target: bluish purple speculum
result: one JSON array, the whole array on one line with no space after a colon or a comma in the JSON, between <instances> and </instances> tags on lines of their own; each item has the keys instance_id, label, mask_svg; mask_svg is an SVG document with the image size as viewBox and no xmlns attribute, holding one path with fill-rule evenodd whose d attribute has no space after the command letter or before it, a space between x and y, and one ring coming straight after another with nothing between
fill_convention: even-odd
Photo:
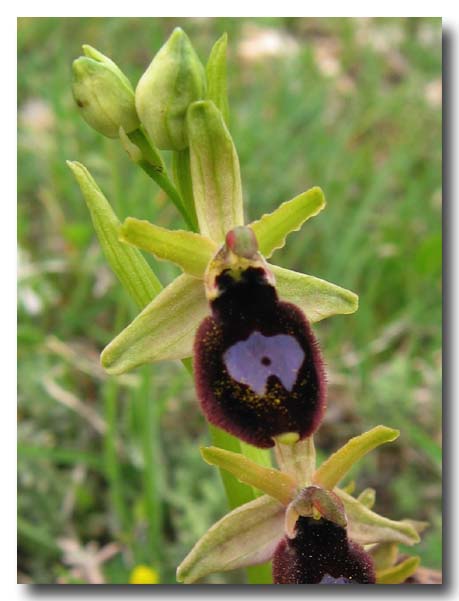
<instances>
[{"instance_id":1,"label":"bluish purple speculum","mask_svg":"<svg viewBox=\"0 0 459 601\"><path fill-rule=\"evenodd\" d=\"M287 391L291 391L297 379L299 369L306 355L294 337L282 334L266 337L255 330L247 340L238 342L229 348L223 356L224 362L230 376L240 383L248 385L251 389L259 395L265 395L269 376L276 376Z\"/></svg>"}]
</instances>

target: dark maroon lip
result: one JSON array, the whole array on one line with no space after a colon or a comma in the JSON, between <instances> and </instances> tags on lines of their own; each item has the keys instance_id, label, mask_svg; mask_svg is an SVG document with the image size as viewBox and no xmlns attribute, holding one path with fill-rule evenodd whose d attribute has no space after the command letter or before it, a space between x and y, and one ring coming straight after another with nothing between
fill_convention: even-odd
<instances>
[{"instance_id":1,"label":"dark maroon lip","mask_svg":"<svg viewBox=\"0 0 459 601\"><path fill-rule=\"evenodd\" d=\"M220 294L211 304L212 315L204 320L197 332L194 348L194 364L196 388L201 407L208 421L253 445L266 448L274 445L274 437L287 432L296 432L301 439L316 431L322 418L325 404L325 376L323 363L317 341L303 312L295 305L279 301L275 288L267 282L262 269L249 267L236 282L226 270L218 278Z\"/></svg>"}]
</instances>

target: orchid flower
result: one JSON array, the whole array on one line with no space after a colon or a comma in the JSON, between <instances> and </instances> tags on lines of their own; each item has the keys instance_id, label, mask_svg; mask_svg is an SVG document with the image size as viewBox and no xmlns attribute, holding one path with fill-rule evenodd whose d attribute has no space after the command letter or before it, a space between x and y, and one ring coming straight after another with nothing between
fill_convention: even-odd
<instances>
[{"instance_id":1,"label":"orchid flower","mask_svg":"<svg viewBox=\"0 0 459 601\"><path fill-rule=\"evenodd\" d=\"M177 578L180 582L193 583L209 574L263 563L272 559L274 582L295 584L366 583L400 583L410 576L420 563L418 557L410 557L397 564L399 544L412 545L420 541L419 534L426 524L407 520L393 521L370 510L374 499L374 491L366 490L356 499L338 485L354 464L364 455L381 444L395 440L400 433L396 430L382 426L377 427L350 440L317 468L314 445L311 437L292 445L276 443L275 453L280 469L263 467L236 453L212 447L200 450L206 462L229 471L241 481L254 487L265 494L227 514L207 531L178 567Z\"/></svg>"}]
</instances>

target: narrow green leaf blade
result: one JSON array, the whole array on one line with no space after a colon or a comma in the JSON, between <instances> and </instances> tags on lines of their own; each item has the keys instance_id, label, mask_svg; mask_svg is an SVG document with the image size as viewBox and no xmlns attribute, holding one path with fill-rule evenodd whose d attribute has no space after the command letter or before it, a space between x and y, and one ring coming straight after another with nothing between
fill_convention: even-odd
<instances>
[{"instance_id":1,"label":"narrow green leaf blade","mask_svg":"<svg viewBox=\"0 0 459 601\"><path fill-rule=\"evenodd\" d=\"M118 238L120 223L108 201L85 166L80 163L67 161L67 163L80 187L89 210L94 227L103 251L110 266L127 292L135 301L139 307L144 307L161 291L162 285L139 251L120 242Z\"/></svg>"},{"instance_id":2,"label":"narrow green leaf blade","mask_svg":"<svg viewBox=\"0 0 459 601\"><path fill-rule=\"evenodd\" d=\"M214 447L201 448L201 454L204 460L210 464L226 470L233 474L237 479L258 489L276 499L281 503L286 505L293 499L296 489L296 484L293 478L273 468L262 467L241 454Z\"/></svg>"},{"instance_id":3,"label":"narrow green leaf blade","mask_svg":"<svg viewBox=\"0 0 459 601\"><path fill-rule=\"evenodd\" d=\"M161 360L180 359L191 356L193 343L196 330L202 320L209 312L208 303L205 296L202 282L191 276L184 274L177 278L162 291L103 351L101 357L102 364L107 371L112 374L121 374L142 364Z\"/></svg>"},{"instance_id":4,"label":"narrow green leaf blade","mask_svg":"<svg viewBox=\"0 0 459 601\"><path fill-rule=\"evenodd\" d=\"M400 563L392 567L382 570L376 572L376 584L402 584L416 571L420 564L420 557L414 556L406 559Z\"/></svg>"},{"instance_id":5,"label":"narrow green leaf blade","mask_svg":"<svg viewBox=\"0 0 459 601\"><path fill-rule=\"evenodd\" d=\"M332 490L347 473L354 464L369 452L382 444L393 441L399 437L399 431L394 429L379 425L367 432L351 439L342 447L326 460L322 464L314 474L314 482L319 485Z\"/></svg>"},{"instance_id":6,"label":"narrow green leaf blade","mask_svg":"<svg viewBox=\"0 0 459 601\"><path fill-rule=\"evenodd\" d=\"M274 265L269 265L276 278L276 287L282 300L294 303L302 309L309 321L313 323L337 314L352 314L358 309L358 296L352 292L324 280L308 275L282 268Z\"/></svg>"},{"instance_id":7,"label":"narrow green leaf blade","mask_svg":"<svg viewBox=\"0 0 459 601\"><path fill-rule=\"evenodd\" d=\"M227 88L227 67L226 60L228 33L224 33L216 42L212 49L206 66L207 86L207 98L212 101L221 112L226 124L229 125L229 108Z\"/></svg>"},{"instance_id":8,"label":"narrow green leaf blade","mask_svg":"<svg viewBox=\"0 0 459 601\"><path fill-rule=\"evenodd\" d=\"M384 517L374 512L354 498L336 487L334 491L343 502L348 522L348 532L350 539L363 545L375 543L391 542L404 544L410 546L419 542L420 538L416 530L412 525L405 521L395 521Z\"/></svg>"},{"instance_id":9,"label":"narrow green leaf blade","mask_svg":"<svg viewBox=\"0 0 459 601\"><path fill-rule=\"evenodd\" d=\"M180 266L183 271L197 278L203 278L206 267L210 260L217 250L217 246L209 239L196 233L184 230L169 230L153 224L147 221L129 217L125 220L120 229L119 239L132 245L154 254L157 258L170 261Z\"/></svg>"},{"instance_id":10,"label":"narrow green leaf blade","mask_svg":"<svg viewBox=\"0 0 459 601\"><path fill-rule=\"evenodd\" d=\"M211 573L230 570L251 565L257 565L270 559L279 541L283 535L283 520L285 509L280 503L265 495L237 508L213 525L196 544L177 569L177 581L189 584Z\"/></svg>"},{"instance_id":11,"label":"narrow green leaf blade","mask_svg":"<svg viewBox=\"0 0 459 601\"><path fill-rule=\"evenodd\" d=\"M300 230L302 226L307 220L316 215L324 208L326 204L323 192L318 186L313 188L282 204L272 213L263 215L260 219L250 224L257 238L261 254L268 258L273 254L275 250L282 248L285 244L286 238L290 233Z\"/></svg>"},{"instance_id":12,"label":"narrow green leaf blade","mask_svg":"<svg viewBox=\"0 0 459 601\"><path fill-rule=\"evenodd\" d=\"M213 240L219 245L223 243L226 233L237 225L243 225L243 214L242 191L238 156L234 144L220 112L212 101L199 101L192 104L188 109L187 120L194 199L201 234Z\"/></svg>"}]
</instances>

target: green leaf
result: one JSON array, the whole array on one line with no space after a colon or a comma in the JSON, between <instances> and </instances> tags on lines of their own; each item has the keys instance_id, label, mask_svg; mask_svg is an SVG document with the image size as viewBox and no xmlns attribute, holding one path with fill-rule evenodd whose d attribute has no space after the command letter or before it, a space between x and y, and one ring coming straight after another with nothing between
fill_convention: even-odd
<instances>
[{"instance_id":1,"label":"green leaf","mask_svg":"<svg viewBox=\"0 0 459 601\"><path fill-rule=\"evenodd\" d=\"M157 258L170 261L180 266L184 272L198 278L203 278L205 270L210 260L217 250L215 243L203 236L189 231L179 230L169 230L153 224L147 221L129 217L124 222L120 230L119 239L154 254Z\"/></svg>"},{"instance_id":2,"label":"green leaf","mask_svg":"<svg viewBox=\"0 0 459 601\"><path fill-rule=\"evenodd\" d=\"M262 491L285 505L286 505L293 499L296 489L296 484L294 479L288 475L273 468L262 467L241 454L214 447L201 448L201 454L204 460L210 464L224 469L230 472L240 481L250 485Z\"/></svg>"},{"instance_id":3,"label":"green leaf","mask_svg":"<svg viewBox=\"0 0 459 601\"><path fill-rule=\"evenodd\" d=\"M408 558L402 562L392 567L382 570L376 571L376 584L402 584L416 571L420 564L420 557L416 556Z\"/></svg>"},{"instance_id":4,"label":"green leaf","mask_svg":"<svg viewBox=\"0 0 459 601\"><path fill-rule=\"evenodd\" d=\"M299 487L303 487L311 484L316 465L316 455L313 437L311 436L292 445L283 444L276 441L275 452L277 462L282 471L293 477Z\"/></svg>"},{"instance_id":5,"label":"green leaf","mask_svg":"<svg viewBox=\"0 0 459 601\"><path fill-rule=\"evenodd\" d=\"M120 242L118 238L120 223L109 203L87 169L81 163L66 161L69 167L73 173L79 185L87 204L96 233L108 263L129 295L133 298L139 307L144 307L161 291L162 285L139 251Z\"/></svg>"},{"instance_id":6,"label":"green leaf","mask_svg":"<svg viewBox=\"0 0 459 601\"><path fill-rule=\"evenodd\" d=\"M291 232L300 230L302 226L307 220L316 215L324 208L326 204L323 192L318 186L313 188L282 204L270 214L265 214L258 220L248 225L253 229L257 238L260 252L268 259L276 250L282 248L285 244L286 238Z\"/></svg>"},{"instance_id":7,"label":"green leaf","mask_svg":"<svg viewBox=\"0 0 459 601\"><path fill-rule=\"evenodd\" d=\"M177 581L189 584L211 573L231 570L250 565L257 565L270 559L279 541L283 535L283 522L285 509L283 505L268 496L264 495L234 510L212 526L197 543L177 569Z\"/></svg>"},{"instance_id":8,"label":"green leaf","mask_svg":"<svg viewBox=\"0 0 459 601\"><path fill-rule=\"evenodd\" d=\"M347 314L354 313L358 307L358 296L352 292L336 285L321 279L286 269L270 264L269 266L276 278L276 287L282 300L286 300L295 304L303 310L308 320L313 323L337 314Z\"/></svg>"},{"instance_id":9,"label":"green leaf","mask_svg":"<svg viewBox=\"0 0 459 601\"><path fill-rule=\"evenodd\" d=\"M226 124L229 125L229 107L227 89L227 67L226 63L227 43L228 36L225 32L216 42L212 49L206 66L207 86L207 98L212 101L221 112Z\"/></svg>"},{"instance_id":10,"label":"green leaf","mask_svg":"<svg viewBox=\"0 0 459 601\"><path fill-rule=\"evenodd\" d=\"M180 359L191 356L195 332L199 324L209 311L207 300L204 293L202 282L190 276L183 274L177 278L162 291L103 351L101 357L102 364L109 373L114 374L123 373L144 363L173 359Z\"/></svg>"},{"instance_id":11,"label":"green leaf","mask_svg":"<svg viewBox=\"0 0 459 601\"><path fill-rule=\"evenodd\" d=\"M410 524L404 521L394 521L384 517L372 511L357 500L340 489L336 488L334 492L340 497L343 502L348 522L348 532L350 539L363 545L375 543L390 542L405 544L410 546L419 542L420 538L415 528Z\"/></svg>"},{"instance_id":12,"label":"green leaf","mask_svg":"<svg viewBox=\"0 0 459 601\"><path fill-rule=\"evenodd\" d=\"M322 464L314 474L314 482L319 485L332 490L347 473L353 465L367 453L384 443L394 441L399 435L399 431L380 425L363 434L350 439L347 443L325 461Z\"/></svg>"},{"instance_id":13,"label":"green leaf","mask_svg":"<svg viewBox=\"0 0 459 601\"><path fill-rule=\"evenodd\" d=\"M243 225L243 214L242 191L238 156L231 137L220 112L212 101L199 101L194 103L189 107L187 115L188 135L190 151L192 182L195 206L201 233L219 244L223 243L226 233L237 225Z\"/></svg>"},{"instance_id":14,"label":"green leaf","mask_svg":"<svg viewBox=\"0 0 459 601\"><path fill-rule=\"evenodd\" d=\"M272 468L272 462L271 453L269 449L261 449L247 443L240 441L240 450L243 455L257 464L264 467L268 468ZM254 495L254 497L261 496L262 492L256 488L252 488ZM220 446L219 444L214 446Z\"/></svg>"}]
</instances>

